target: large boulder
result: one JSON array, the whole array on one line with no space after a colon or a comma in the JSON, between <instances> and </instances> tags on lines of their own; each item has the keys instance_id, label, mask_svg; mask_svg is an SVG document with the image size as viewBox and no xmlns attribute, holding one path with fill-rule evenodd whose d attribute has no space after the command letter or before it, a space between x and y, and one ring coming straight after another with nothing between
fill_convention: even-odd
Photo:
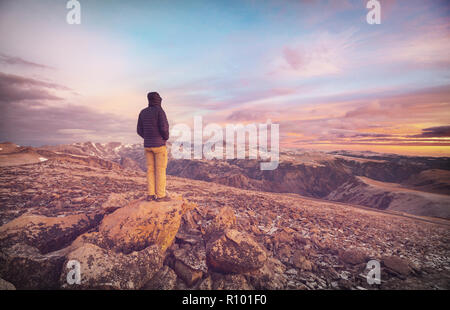
<instances>
[{"instance_id":1,"label":"large boulder","mask_svg":"<svg viewBox=\"0 0 450 310\"><path fill-rule=\"evenodd\" d=\"M206 248L207 263L211 269L225 273L243 273L259 269L263 266L267 259L267 255L265 251L249 234L240 232L233 229L227 229L222 236L214 241L207 243Z\"/></svg>"},{"instance_id":2,"label":"large boulder","mask_svg":"<svg viewBox=\"0 0 450 310\"><path fill-rule=\"evenodd\" d=\"M138 200L117 210L104 218L99 227L98 233L103 247L113 249L118 252L127 253L144 249L150 245L155 244L159 246L163 252L172 244L180 226L181 219L184 213L196 206L185 201L180 196L167 202L144 201Z\"/></svg>"},{"instance_id":3,"label":"large boulder","mask_svg":"<svg viewBox=\"0 0 450 310\"><path fill-rule=\"evenodd\" d=\"M41 253L46 253L60 249L69 244L78 236L97 224L102 218L102 214L84 214L70 215L62 217L48 217L40 215L35 215L30 214L23 215L15 219L0 227L0 245L3 247L8 247L18 243L23 243L38 248Z\"/></svg>"},{"instance_id":4,"label":"large boulder","mask_svg":"<svg viewBox=\"0 0 450 310\"><path fill-rule=\"evenodd\" d=\"M104 249L90 243L86 243L73 251L67 255L66 259L60 279L61 287L67 289L140 289L155 276L157 272L162 266L163 259L160 249L157 245L150 246L140 251L128 254L118 253ZM71 266L67 267L68 262L73 260L79 262L80 266L80 283L69 284L67 280L68 273L74 268Z\"/></svg>"}]
</instances>

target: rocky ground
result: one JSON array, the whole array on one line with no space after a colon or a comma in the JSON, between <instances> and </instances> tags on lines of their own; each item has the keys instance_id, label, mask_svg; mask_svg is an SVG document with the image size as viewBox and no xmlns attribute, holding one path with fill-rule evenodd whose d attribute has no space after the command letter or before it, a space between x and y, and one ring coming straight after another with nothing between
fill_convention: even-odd
<instances>
[{"instance_id":1,"label":"rocky ground","mask_svg":"<svg viewBox=\"0 0 450 310\"><path fill-rule=\"evenodd\" d=\"M175 200L167 203L146 203L141 200L145 193L145 173L124 169L119 166L80 161L68 161L48 156L49 160L35 164L0 168L0 275L2 288L54 288L173 289L450 289L450 224L444 220L433 222L369 210L348 205L312 199L293 194L267 193L240 189L212 183L168 176L168 190ZM381 261L381 285L368 285L366 279L366 264L371 258ZM79 260L83 271L81 284L73 286L67 284L67 263L71 260Z\"/></svg>"}]
</instances>

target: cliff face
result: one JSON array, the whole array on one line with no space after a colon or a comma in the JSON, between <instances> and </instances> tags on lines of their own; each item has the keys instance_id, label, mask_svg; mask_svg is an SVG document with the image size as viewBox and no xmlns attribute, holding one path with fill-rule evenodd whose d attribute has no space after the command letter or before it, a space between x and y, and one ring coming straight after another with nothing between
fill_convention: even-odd
<instances>
[{"instance_id":1,"label":"cliff face","mask_svg":"<svg viewBox=\"0 0 450 310\"><path fill-rule=\"evenodd\" d=\"M94 288L109 289L332 289L449 288L450 279L448 258L450 238L448 221L428 218L406 216L399 213L374 211L340 203L309 198L291 194L247 190L215 183L168 176L168 190L174 200L166 203L144 202L146 184L145 173L119 167L111 169L95 161L75 161L70 157L57 154L44 162L0 168L0 219L0 277L5 287L28 288L52 288L63 289ZM382 285L368 285L365 277L367 261L371 259L380 260ZM67 283L70 261L80 262L82 271L80 284ZM257 171L253 171L255 177L271 179Z\"/></svg>"},{"instance_id":2,"label":"cliff face","mask_svg":"<svg viewBox=\"0 0 450 310\"><path fill-rule=\"evenodd\" d=\"M320 198L324 197L344 183L357 181L355 178L343 165L321 164L312 165L308 164L295 164L288 162L281 162L276 170L265 171L259 170L259 162L255 160L233 160L225 162L220 161L212 162L189 160L172 160L168 166L168 174L200 180L208 181L240 188L259 190L269 192L293 193Z\"/></svg>"},{"instance_id":3,"label":"cliff face","mask_svg":"<svg viewBox=\"0 0 450 310\"><path fill-rule=\"evenodd\" d=\"M421 191L433 193L440 194L450 195L450 170L434 169L428 169L413 175L405 181L403 183L406 187Z\"/></svg>"},{"instance_id":4,"label":"cliff face","mask_svg":"<svg viewBox=\"0 0 450 310\"><path fill-rule=\"evenodd\" d=\"M345 183L328 195L325 199L372 207L383 210L388 210L402 212L416 215L436 217L450 219L450 196L421 191L401 186L396 183L392 183L375 181L371 179L363 177L358 177L358 183Z\"/></svg>"}]
</instances>

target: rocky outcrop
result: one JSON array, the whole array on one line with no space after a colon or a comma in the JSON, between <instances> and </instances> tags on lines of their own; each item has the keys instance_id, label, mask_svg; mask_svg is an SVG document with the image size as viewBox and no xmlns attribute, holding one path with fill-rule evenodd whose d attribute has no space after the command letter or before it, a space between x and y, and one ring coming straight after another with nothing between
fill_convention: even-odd
<instances>
[{"instance_id":1,"label":"rocky outcrop","mask_svg":"<svg viewBox=\"0 0 450 310\"><path fill-rule=\"evenodd\" d=\"M100 288L123 289L134 289L158 287L171 287L158 282L173 278L173 271L159 272L162 266L166 249L172 245L181 223L182 215L196 206L174 195L172 200L167 202L149 202L141 200L136 200L104 217L96 231L84 234L78 237L70 246L73 250L66 256L66 263L72 260L78 261L83 271L81 284L69 285L66 280L67 270L61 275L60 282L63 288ZM184 263L189 262L183 255ZM181 265L177 264L178 271ZM187 271L182 274L187 275Z\"/></svg>"},{"instance_id":2,"label":"rocky outcrop","mask_svg":"<svg viewBox=\"0 0 450 310\"><path fill-rule=\"evenodd\" d=\"M140 289L153 278L162 266L165 251L173 242L178 231L182 215L196 206L175 195L173 200L168 202L148 202L141 200L136 200L123 207L125 196L117 194L111 196L102 206L101 212L94 215L75 214L62 217L51 217L29 214L21 216L0 227L0 240L2 247L0 254L0 277L12 282L18 289L55 288L79 289L88 288ZM81 283L72 285L67 283L67 263L72 260L79 261L82 272ZM195 269L195 264L185 255L178 257L178 269L181 273L181 266ZM102 215L117 209L100 221ZM98 225L95 231L84 232Z\"/></svg>"},{"instance_id":3,"label":"rocky outcrop","mask_svg":"<svg viewBox=\"0 0 450 310\"><path fill-rule=\"evenodd\" d=\"M194 207L194 205L186 202L180 197L167 202L148 202L139 200L125 207L119 209L104 218L99 227L98 232L104 246L126 254L135 251L139 251L153 244L157 244L163 252L172 244L177 233L180 225L182 215L188 210Z\"/></svg>"},{"instance_id":4,"label":"rocky outcrop","mask_svg":"<svg viewBox=\"0 0 450 310\"><path fill-rule=\"evenodd\" d=\"M58 280L65 257L66 252L62 249L67 246L79 235L98 224L103 214L90 212L86 214L76 214L59 217L49 217L41 215L31 214L25 214L15 219L0 227L0 243L1 247L0 256L0 276L11 282L19 289L53 289L58 287Z\"/></svg>"}]
</instances>

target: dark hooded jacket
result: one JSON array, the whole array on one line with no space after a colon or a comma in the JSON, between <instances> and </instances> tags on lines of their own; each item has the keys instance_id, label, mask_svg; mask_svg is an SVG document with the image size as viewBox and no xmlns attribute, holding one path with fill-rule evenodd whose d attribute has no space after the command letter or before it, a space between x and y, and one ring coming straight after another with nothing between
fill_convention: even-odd
<instances>
[{"instance_id":1,"label":"dark hooded jacket","mask_svg":"<svg viewBox=\"0 0 450 310\"><path fill-rule=\"evenodd\" d=\"M169 137L169 126L166 115L164 111L161 106L162 97L156 92L152 92L147 95L148 101L148 107L142 110L139 115L137 126L137 132L144 140L144 147L157 147L165 145Z\"/></svg>"}]
</instances>

